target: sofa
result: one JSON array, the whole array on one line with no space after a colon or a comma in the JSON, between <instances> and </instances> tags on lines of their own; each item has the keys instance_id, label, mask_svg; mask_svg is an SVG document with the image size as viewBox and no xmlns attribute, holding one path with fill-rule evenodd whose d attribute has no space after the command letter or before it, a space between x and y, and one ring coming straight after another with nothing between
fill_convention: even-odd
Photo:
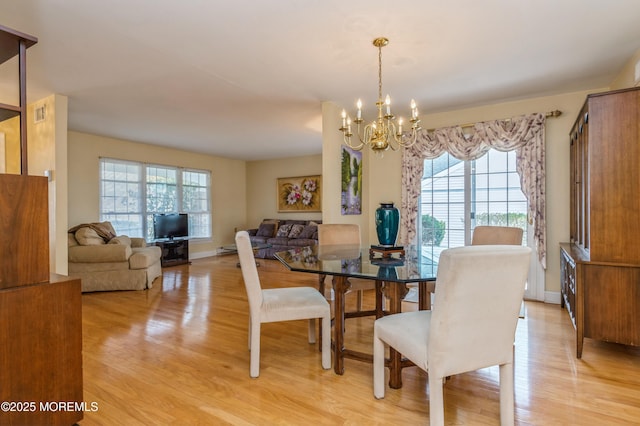
<instances>
[{"instance_id":1,"label":"sofa","mask_svg":"<svg viewBox=\"0 0 640 426\"><path fill-rule=\"evenodd\" d=\"M314 245L318 245L318 238L317 225L322 222L319 220L296 220L274 219L264 219L261 223L258 228L246 230L248 231L252 244L269 244L271 247L257 250L255 256L259 258L274 258L275 252L284 251L296 247L301 247Z\"/></svg>"},{"instance_id":2,"label":"sofa","mask_svg":"<svg viewBox=\"0 0 640 426\"><path fill-rule=\"evenodd\" d=\"M144 238L131 238L127 236L116 236L115 231L109 222L103 222L78 225L70 229L68 235L68 275L81 278L82 292L125 290L140 290L151 288L155 279L161 275L161 248L156 246L147 246Z\"/></svg>"}]
</instances>

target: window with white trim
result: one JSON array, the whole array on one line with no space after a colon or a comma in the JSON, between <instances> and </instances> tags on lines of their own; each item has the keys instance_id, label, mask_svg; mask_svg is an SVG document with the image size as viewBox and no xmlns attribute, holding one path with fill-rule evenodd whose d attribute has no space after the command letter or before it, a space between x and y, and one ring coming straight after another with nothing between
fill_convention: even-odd
<instances>
[{"instance_id":1,"label":"window with white trim","mask_svg":"<svg viewBox=\"0 0 640 426\"><path fill-rule=\"evenodd\" d=\"M420 208L420 217L418 221L418 233L424 257L437 263L440 253L447 248L469 245L474 227L481 225L506 226L519 227L523 229L523 242L527 245L527 201L521 190L519 177L516 171L515 151L503 152L492 149L480 158L472 161L458 160L446 152L437 158L424 161Z\"/></svg>"},{"instance_id":2,"label":"window with white trim","mask_svg":"<svg viewBox=\"0 0 640 426\"><path fill-rule=\"evenodd\" d=\"M105 158L100 158L100 216L102 221L110 221L118 234L123 234L135 237L143 237L148 241L154 240L153 225L153 215L164 213L185 213L189 215L189 238L211 238L211 209L210 204L211 180L209 171L190 169Z\"/></svg>"}]
</instances>

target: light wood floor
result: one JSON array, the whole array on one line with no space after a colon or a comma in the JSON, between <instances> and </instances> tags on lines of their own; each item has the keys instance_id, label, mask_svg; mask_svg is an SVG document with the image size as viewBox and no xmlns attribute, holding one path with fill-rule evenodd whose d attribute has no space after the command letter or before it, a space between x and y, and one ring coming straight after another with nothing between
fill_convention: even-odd
<instances>
[{"instance_id":1,"label":"light wood floor","mask_svg":"<svg viewBox=\"0 0 640 426\"><path fill-rule=\"evenodd\" d=\"M427 375L415 367L403 370L403 389L388 389L384 400L376 400L372 393L372 365L346 359L345 375L339 377L331 370L322 370L318 348L307 343L305 321L263 324L260 378L249 378L249 353L247 349L248 304L236 256L197 259L190 265L167 268L152 290L83 294L84 399L87 403L96 402L99 410L86 413L81 425L147 425L178 424L220 425L323 424L328 425L429 424ZM568 316L558 305L526 302L526 318L519 320L516 343L515 379L516 383L516 423L520 425L591 425L640 424L640 349L586 340L582 360L576 360L574 332ZM446 424L467 425L499 424L498 369L495 367L453 377L445 385ZM317 286L317 275L287 272L277 261L261 261L260 275L264 287L306 285ZM346 345L371 350L372 319L352 319L347 321Z\"/></svg>"}]
</instances>

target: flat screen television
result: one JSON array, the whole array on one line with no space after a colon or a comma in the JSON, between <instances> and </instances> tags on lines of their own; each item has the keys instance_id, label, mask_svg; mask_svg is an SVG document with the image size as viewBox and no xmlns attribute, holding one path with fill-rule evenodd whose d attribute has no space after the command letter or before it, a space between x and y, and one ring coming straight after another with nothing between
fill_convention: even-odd
<instances>
[{"instance_id":1,"label":"flat screen television","mask_svg":"<svg viewBox=\"0 0 640 426\"><path fill-rule=\"evenodd\" d=\"M188 236L188 214L155 214L153 218L154 232L155 239L171 239L184 237Z\"/></svg>"}]
</instances>

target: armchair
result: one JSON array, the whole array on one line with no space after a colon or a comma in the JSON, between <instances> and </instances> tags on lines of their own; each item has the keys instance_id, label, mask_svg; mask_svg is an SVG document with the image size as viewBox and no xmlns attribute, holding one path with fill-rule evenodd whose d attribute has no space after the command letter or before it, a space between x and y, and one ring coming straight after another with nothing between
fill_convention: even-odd
<instances>
[{"instance_id":1,"label":"armchair","mask_svg":"<svg viewBox=\"0 0 640 426\"><path fill-rule=\"evenodd\" d=\"M83 292L123 290L140 290L152 287L154 280L161 275L161 266L160 262L161 252L160 248L155 246L146 247L146 241L142 238L131 238L127 236L110 236L115 235L109 222L105 222L98 224L85 224L72 228L68 234L68 261L69 275L81 278Z\"/></svg>"}]
</instances>

